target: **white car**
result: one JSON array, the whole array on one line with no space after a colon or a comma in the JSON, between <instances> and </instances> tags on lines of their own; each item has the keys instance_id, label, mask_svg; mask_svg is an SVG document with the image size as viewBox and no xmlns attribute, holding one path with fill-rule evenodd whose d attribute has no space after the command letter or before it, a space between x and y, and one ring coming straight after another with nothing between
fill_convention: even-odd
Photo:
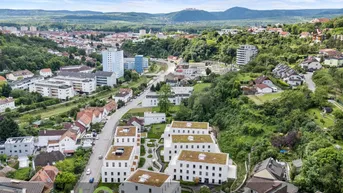
<instances>
[{"instance_id":1,"label":"white car","mask_svg":"<svg viewBox=\"0 0 343 193\"><path fill-rule=\"evenodd\" d=\"M86 175L90 175L91 174L91 170L89 169L87 169L86 174Z\"/></svg>"}]
</instances>

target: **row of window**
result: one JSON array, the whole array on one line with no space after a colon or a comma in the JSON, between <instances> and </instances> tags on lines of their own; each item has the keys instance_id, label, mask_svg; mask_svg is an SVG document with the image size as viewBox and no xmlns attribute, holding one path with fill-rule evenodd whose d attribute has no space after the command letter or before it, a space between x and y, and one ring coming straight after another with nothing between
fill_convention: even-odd
<instances>
[{"instance_id":1,"label":"row of window","mask_svg":"<svg viewBox=\"0 0 343 193\"><path fill-rule=\"evenodd\" d=\"M120 183L121 181L121 179L119 178L117 178L117 183ZM109 178L112 179L109 181L113 183L114 181L115 183L114 178ZM108 178L104 178L104 179L107 184L108 181L109 183ZM124 181L127 179L125 178L122 180Z\"/></svg>"},{"instance_id":2,"label":"row of window","mask_svg":"<svg viewBox=\"0 0 343 193\"><path fill-rule=\"evenodd\" d=\"M125 138L122 138L122 142L124 143L125 142ZM129 143L131 138L127 138L127 143L128 141ZM132 140L130 141L134 142L135 142L135 138L132 138ZM119 143L119 138L117 138L117 143Z\"/></svg>"},{"instance_id":3,"label":"row of window","mask_svg":"<svg viewBox=\"0 0 343 193\"><path fill-rule=\"evenodd\" d=\"M215 179L209 180L211 179L205 178L204 179L202 182L202 178L199 178L199 182L205 183L209 183L211 182L212 184L216 184L216 183ZM180 181L184 180L183 179L182 175L180 175L179 178ZM186 176L186 180L189 181L191 178L188 176ZM223 182L220 180L219 179L217 184L221 184ZM177 176L175 174L174 176L174 180L177 180ZM195 181L196 179L196 177L193 177L192 181Z\"/></svg>"},{"instance_id":4,"label":"row of window","mask_svg":"<svg viewBox=\"0 0 343 193\"><path fill-rule=\"evenodd\" d=\"M13 152L16 153L19 151L16 150ZM19 152L19 153L23 153L22 152L20 149ZM10 150L10 153L12 153L12 150ZM25 150L25 152L28 152L28 150Z\"/></svg>"},{"instance_id":5,"label":"row of window","mask_svg":"<svg viewBox=\"0 0 343 193\"><path fill-rule=\"evenodd\" d=\"M198 174L199 175L201 175L199 176L203 175L203 172L201 171L199 171ZM204 174L206 175L204 176L209 176L209 172L205 172ZM222 174L221 173L217 173L218 175L218 177L222 177ZM197 175L196 173L198 172L194 171L192 173L193 175ZM216 175L216 173L212 173L212 177L215 177ZM189 170L186 170L186 174L190 174ZM182 169L179 170L180 172L181 175L183 172L183 170ZM178 170L174 169L174 173L178 172L176 171ZM220 170L221 172L221 167Z\"/></svg>"},{"instance_id":6,"label":"row of window","mask_svg":"<svg viewBox=\"0 0 343 193\"><path fill-rule=\"evenodd\" d=\"M118 164L118 167L122 167L122 163L120 161ZM112 162L112 167L116 167L116 166L115 162ZM128 168L128 163L126 162L124 164L126 169L127 166ZM106 162L106 167L109 167L109 162Z\"/></svg>"},{"instance_id":7,"label":"row of window","mask_svg":"<svg viewBox=\"0 0 343 193\"><path fill-rule=\"evenodd\" d=\"M199 129L196 133L195 130L192 130L192 135L193 134L197 133L198 134L208 134L208 132L203 131L200 133ZM191 131L189 130L188 129L187 132L185 131L187 130L183 130L182 129L182 133L187 133L189 133L190 135ZM177 134L178 133L181 133L181 130L177 130ZM173 128L173 133L176 133L176 130L174 129Z\"/></svg>"},{"instance_id":8,"label":"row of window","mask_svg":"<svg viewBox=\"0 0 343 193\"><path fill-rule=\"evenodd\" d=\"M194 149L196 146L196 149L200 149L200 145L195 146L193 145L185 145L185 148L188 149L189 148ZM178 149L178 145L174 145L174 149ZM183 149L183 145L180 145L179 149ZM205 145L202 145L202 149L205 150ZM211 149L211 145L208 145L208 149Z\"/></svg>"},{"instance_id":9,"label":"row of window","mask_svg":"<svg viewBox=\"0 0 343 193\"><path fill-rule=\"evenodd\" d=\"M117 176L120 176L121 172L117 172ZM123 176L126 176L127 173L125 172L123 172ZM112 177L114 174L114 172L109 173L111 174ZM107 172L104 172L104 175L107 176Z\"/></svg>"},{"instance_id":10,"label":"row of window","mask_svg":"<svg viewBox=\"0 0 343 193\"><path fill-rule=\"evenodd\" d=\"M210 167L209 166L205 166L204 168L207 170L209 170ZM213 172L214 170L215 172L217 167L213 166L212 168ZM190 164L185 164L186 166L186 168L190 168ZM198 168L196 167L197 165L193 164L193 169L194 169ZM198 165L199 167L199 169L202 169L203 167L203 165ZM218 171L222 171L222 167L218 167ZM184 167L183 166L182 162L180 165L180 168Z\"/></svg>"},{"instance_id":11,"label":"row of window","mask_svg":"<svg viewBox=\"0 0 343 193\"><path fill-rule=\"evenodd\" d=\"M18 147L16 146L18 145L14 145L14 148ZM29 145L24 145L26 147ZM21 145L18 146L21 147Z\"/></svg>"}]
</instances>

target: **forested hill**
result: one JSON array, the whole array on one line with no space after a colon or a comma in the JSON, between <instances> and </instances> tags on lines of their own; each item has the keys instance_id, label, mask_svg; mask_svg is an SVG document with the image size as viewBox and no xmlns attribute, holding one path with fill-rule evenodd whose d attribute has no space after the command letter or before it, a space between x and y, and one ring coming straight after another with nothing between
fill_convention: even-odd
<instances>
[{"instance_id":1,"label":"forested hill","mask_svg":"<svg viewBox=\"0 0 343 193\"><path fill-rule=\"evenodd\" d=\"M108 13L89 11L73 11L59 10L55 11L45 10L22 10L0 9L0 15L9 18L13 17L44 16L49 16L55 19L67 19L71 20L75 19L80 20L115 20L136 22L137 21L142 22L146 21L169 22L187 22L198 21L221 20L259 19L266 19L271 18L275 19L282 18L302 17L307 18L326 17L330 17L339 15L343 15L343 9L312 9L290 10L255 10L239 7L234 7L221 12L210 12L202 10L188 9L176 12L159 14L139 13L132 12L128 13L124 12L114 12Z\"/></svg>"}]
</instances>

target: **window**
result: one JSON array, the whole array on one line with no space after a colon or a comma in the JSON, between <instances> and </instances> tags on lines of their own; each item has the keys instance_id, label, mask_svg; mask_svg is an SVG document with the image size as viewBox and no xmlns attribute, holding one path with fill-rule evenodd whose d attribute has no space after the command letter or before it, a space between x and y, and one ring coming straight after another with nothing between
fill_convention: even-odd
<instances>
[{"instance_id":1,"label":"window","mask_svg":"<svg viewBox=\"0 0 343 193\"><path fill-rule=\"evenodd\" d=\"M186 170L186 174L189 174L189 170Z\"/></svg>"},{"instance_id":2,"label":"window","mask_svg":"<svg viewBox=\"0 0 343 193\"><path fill-rule=\"evenodd\" d=\"M186 167L189 168L189 164L187 164Z\"/></svg>"},{"instance_id":3,"label":"window","mask_svg":"<svg viewBox=\"0 0 343 193\"><path fill-rule=\"evenodd\" d=\"M197 149L199 149L199 145L197 145Z\"/></svg>"},{"instance_id":4,"label":"window","mask_svg":"<svg viewBox=\"0 0 343 193\"><path fill-rule=\"evenodd\" d=\"M202 175L202 172L200 170L199 175Z\"/></svg>"},{"instance_id":5,"label":"window","mask_svg":"<svg viewBox=\"0 0 343 193\"><path fill-rule=\"evenodd\" d=\"M111 178L111 182L113 183L114 182L114 178Z\"/></svg>"},{"instance_id":6,"label":"window","mask_svg":"<svg viewBox=\"0 0 343 193\"><path fill-rule=\"evenodd\" d=\"M178 170L174 169L174 173L178 172L176 171Z\"/></svg>"},{"instance_id":7,"label":"window","mask_svg":"<svg viewBox=\"0 0 343 193\"><path fill-rule=\"evenodd\" d=\"M127 167L127 162L125 162L125 167Z\"/></svg>"},{"instance_id":8,"label":"window","mask_svg":"<svg viewBox=\"0 0 343 193\"><path fill-rule=\"evenodd\" d=\"M119 162L119 167L121 167L121 162Z\"/></svg>"},{"instance_id":9,"label":"window","mask_svg":"<svg viewBox=\"0 0 343 193\"><path fill-rule=\"evenodd\" d=\"M215 167L214 167L211 169L215 171Z\"/></svg>"},{"instance_id":10,"label":"window","mask_svg":"<svg viewBox=\"0 0 343 193\"><path fill-rule=\"evenodd\" d=\"M118 172L117 175L120 176L120 172Z\"/></svg>"},{"instance_id":11,"label":"window","mask_svg":"<svg viewBox=\"0 0 343 193\"><path fill-rule=\"evenodd\" d=\"M205 149L205 145L204 144L202 148Z\"/></svg>"},{"instance_id":12,"label":"window","mask_svg":"<svg viewBox=\"0 0 343 193\"><path fill-rule=\"evenodd\" d=\"M180 130L178 130L178 133L180 133Z\"/></svg>"},{"instance_id":13,"label":"window","mask_svg":"<svg viewBox=\"0 0 343 193\"><path fill-rule=\"evenodd\" d=\"M107 178L105 178L105 182L107 182Z\"/></svg>"},{"instance_id":14,"label":"window","mask_svg":"<svg viewBox=\"0 0 343 193\"><path fill-rule=\"evenodd\" d=\"M209 150L211 147L209 144L208 146Z\"/></svg>"},{"instance_id":15,"label":"window","mask_svg":"<svg viewBox=\"0 0 343 193\"><path fill-rule=\"evenodd\" d=\"M115 163L113 161L112 163L112 167L115 167Z\"/></svg>"},{"instance_id":16,"label":"window","mask_svg":"<svg viewBox=\"0 0 343 193\"><path fill-rule=\"evenodd\" d=\"M219 177L221 177L221 173L219 173Z\"/></svg>"},{"instance_id":17,"label":"window","mask_svg":"<svg viewBox=\"0 0 343 193\"><path fill-rule=\"evenodd\" d=\"M193 168L195 169L196 167L197 166L193 164Z\"/></svg>"},{"instance_id":18,"label":"window","mask_svg":"<svg viewBox=\"0 0 343 193\"><path fill-rule=\"evenodd\" d=\"M213 180L212 178L212 184L216 183L215 182L214 178Z\"/></svg>"},{"instance_id":19,"label":"window","mask_svg":"<svg viewBox=\"0 0 343 193\"><path fill-rule=\"evenodd\" d=\"M186 179L189 180L189 176L187 176Z\"/></svg>"},{"instance_id":20,"label":"window","mask_svg":"<svg viewBox=\"0 0 343 193\"><path fill-rule=\"evenodd\" d=\"M106 171L104 175L107 176L107 172Z\"/></svg>"},{"instance_id":21,"label":"window","mask_svg":"<svg viewBox=\"0 0 343 193\"><path fill-rule=\"evenodd\" d=\"M135 186L135 190L138 191L138 186Z\"/></svg>"},{"instance_id":22,"label":"window","mask_svg":"<svg viewBox=\"0 0 343 193\"><path fill-rule=\"evenodd\" d=\"M193 175L195 175L195 173L197 172L193 171Z\"/></svg>"},{"instance_id":23,"label":"window","mask_svg":"<svg viewBox=\"0 0 343 193\"><path fill-rule=\"evenodd\" d=\"M172 154L171 150L170 152L169 150L169 154Z\"/></svg>"},{"instance_id":24,"label":"window","mask_svg":"<svg viewBox=\"0 0 343 193\"><path fill-rule=\"evenodd\" d=\"M191 148L194 149L194 147L195 146L191 145Z\"/></svg>"},{"instance_id":25,"label":"window","mask_svg":"<svg viewBox=\"0 0 343 193\"><path fill-rule=\"evenodd\" d=\"M213 178L215 175L215 173L212 173Z\"/></svg>"},{"instance_id":26,"label":"window","mask_svg":"<svg viewBox=\"0 0 343 193\"><path fill-rule=\"evenodd\" d=\"M183 130L183 133L185 133L185 130Z\"/></svg>"},{"instance_id":27,"label":"window","mask_svg":"<svg viewBox=\"0 0 343 193\"><path fill-rule=\"evenodd\" d=\"M181 175L182 174L182 170L180 170Z\"/></svg>"},{"instance_id":28,"label":"window","mask_svg":"<svg viewBox=\"0 0 343 193\"><path fill-rule=\"evenodd\" d=\"M206 166L206 170L210 169L208 168L210 167Z\"/></svg>"},{"instance_id":29,"label":"window","mask_svg":"<svg viewBox=\"0 0 343 193\"><path fill-rule=\"evenodd\" d=\"M195 132L193 129L192 133L194 134Z\"/></svg>"},{"instance_id":30,"label":"window","mask_svg":"<svg viewBox=\"0 0 343 193\"><path fill-rule=\"evenodd\" d=\"M183 167L183 164L181 162L180 167Z\"/></svg>"},{"instance_id":31,"label":"window","mask_svg":"<svg viewBox=\"0 0 343 193\"><path fill-rule=\"evenodd\" d=\"M188 133L190 133L190 130L188 130Z\"/></svg>"},{"instance_id":32,"label":"window","mask_svg":"<svg viewBox=\"0 0 343 193\"><path fill-rule=\"evenodd\" d=\"M188 149L188 145L186 145L186 149Z\"/></svg>"},{"instance_id":33,"label":"window","mask_svg":"<svg viewBox=\"0 0 343 193\"><path fill-rule=\"evenodd\" d=\"M205 175L208 176L208 172L206 172Z\"/></svg>"},{"instance_id":34,"label":"window","mask_svg":"<svg viewBox=\"0 0 343 193\"><path fill-rule=\"evenodd\" d=\"M177 152L175 149L174 153L176 154Z\"/></svg>"},{"instance_id":35,"label":"window","mask_svg":"<svg viewBox=\"0 0 343 193\"><path fill-rule=\"evenodd\" d=\"M174 148L177 149L177 145L175 145Z\"/></svg>"},{"instance_id":36,"label":"window","mask_svg":"<svg viewBox=\"0 0 343 193\"><path fill-rule=\"evenodd\" d=\"M200 165L199 168L202 169L202 165Z\"/></svg>"},{"instance_id":37,"label":"window","mask_svg":"<svg viewBox=\"0 0 343 193\"><path fill-rule=\"evenodd\" d=\"M152 189L150 187L149 189L149 193L152 193Z\"/></svg>"},{"instance_id":38,"label":"window","mask_svg":"<svg viewBox=\"0 0 343 193\"><path fill-rule=\"evenodd\" d=\"M111 172L111 176L115 175L114 174L114 172Z\"/></svg>"},{"instance_id":39,"label":"window","mask_svg":"<svg viewBox=\"0 0 343 193\"><path fill-rule=\"evenodd\" d=\"M124 176L126 176L126 172L124 172Z\"/></svg>"},{"instance_id":40,"label":"window","mask_svg":"<svg viewBox=\"0 0 343 193\"><path fill-rule=\"evenodd\" d=\"M219 167L219 171L222 171L222 169L223 168Z\"/></svg>"}]
</instances>

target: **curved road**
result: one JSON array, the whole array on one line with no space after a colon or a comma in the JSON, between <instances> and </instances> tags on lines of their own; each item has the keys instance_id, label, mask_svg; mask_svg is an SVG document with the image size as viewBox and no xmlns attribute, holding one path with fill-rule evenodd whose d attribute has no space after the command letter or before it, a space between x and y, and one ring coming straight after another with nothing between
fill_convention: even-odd
<instances>
[{"instance_id":1,"label":"curved road","mask_svg":"<svg viewBox=\"0 0 343 193\"><path fill-rule=\"evenodd\" d=\"M85 193L92 193L97 185L101 178L101 169L103 162L103 160L98 159L98 156L101 155L105 157L105 155L112 144L116 126L123 115L127 113L130 109L137 108L139 103L141 103L149 91L149 88L138 97L131 102L130 102L125 106L117 110L110 118L105 125L102 131L99 135L99 140L95 140L95 144L93 147L93 152L89 160L85 170L91 169L91 175L86 175L84 171L80 179L75 188L76 193L82 192ZM165 76L166 75L174 70L175 65L164 60L158 59L153 59L151 60L169 64L168 65L168 69L164 72L159 75L157 79L154 80L153 85L160 81L163 81ZM93 184L89 183L89 178L94 177L95 179ZM82 189L82 191L78 190Z\"/></svg>"}]
</instances>

